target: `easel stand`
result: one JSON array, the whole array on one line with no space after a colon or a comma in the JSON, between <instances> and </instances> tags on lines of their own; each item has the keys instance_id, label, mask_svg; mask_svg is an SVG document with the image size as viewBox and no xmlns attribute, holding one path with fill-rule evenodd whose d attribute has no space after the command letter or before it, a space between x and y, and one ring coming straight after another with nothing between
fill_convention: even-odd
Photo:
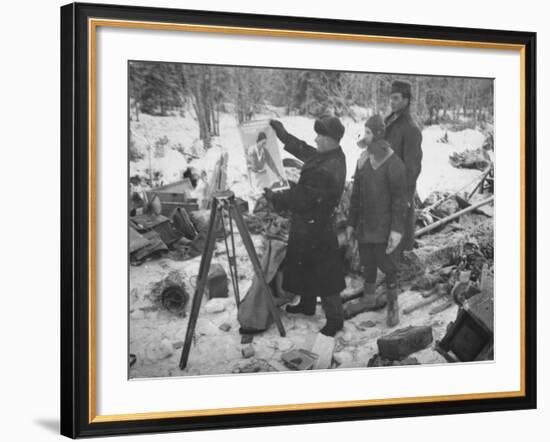
<instances>
[{"instance_id":1,"label":"easel stand","mask_svg":"<svg viewBox=\"0 0 550 442\"><path fill-rule=\"evenodd\" d=\"M229 257L229 251L226 236L225 241L235 295L238 307L239 300L238 283L235 264L234 243L232 224L232 219L234 219L249 258L252 263L255 273L263 287L262 292L265 296L270 313L276 324L281 336L285 336L286 332L283 325L270 288L263 272L251 238L244 221L235 201L234 193L230 191L218 191L213 196L210 218L205 247L200 264L198 278L193 300L183 348L179 366L182 370L186 368L198 316L203 295L206 287L209 270L215 246L216 233L215 229L219 222L224 222L224 210L228 214L230 226L230 232L233 249L233 256Z\"/></svg>"}]
</instances>

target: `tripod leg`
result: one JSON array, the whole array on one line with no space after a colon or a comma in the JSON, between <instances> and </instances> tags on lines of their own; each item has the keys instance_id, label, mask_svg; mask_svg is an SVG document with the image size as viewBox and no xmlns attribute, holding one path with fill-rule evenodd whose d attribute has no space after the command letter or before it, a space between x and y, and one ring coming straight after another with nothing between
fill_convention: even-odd
<instances>
[{"instance_id":1,"label":"tripod leg","mask_svg":"<svg viewBox=\"0 0 550 442\"><path fill-rule=\"evenodd\" d=\"M203 295L205 290L211 261L213 254L215 243L215 229L218 211L218 201L213 199L211 208L211 212L205 247L200 263L197 284L193 299L186 334L179 365L180 369L184 369L186 367L198 316Z\"/></svg>"},{"instance_id":2,"label":"tripod leg","mask_svg":"<svg viewBox=\"0 0 550 442\"><path fill-rule=\"evenodd\" d=\"M236 259L235 250L234 248L231 256L229 252L229 247L227 239L227 233L225 227L225 218L222 210L221 215L222 224L223 228L224 240L229 269L237 307L239 306L240 302L238 287L238 282L236 270ZM231 216L229 213L229 223L231 223ZM233 240L233 232L231 228L231 237Z\"/></svg>"},{"instance_id":3,"label":"tripod leg","mask_svg":"<svg viewBox=\"0 0 550 442\"><path fill-rule=\"evenodd\" d=\"M240 295L238 283L239 279L238 275L238 271L236 263L236 253L234 237L233 224L231 213L229 210L228 214L230 230L231 241L232 247L232 254L234 258L234 273L236 284L236 292L237 307L240 303Z\"/></svg>"},{"instance_id":4,"label":"tripod leg","mask_svg":"<svg viewBox=\"0 0 550 442\"><path fill-rule=\"evenodd\" d=\"M267 282L259 260L256 253L253 243L240 212L236 207L233 200L231 200L229 205L230 211L234 218L236 223L244 245L251 260L256 274L260 281L264 289L262 292L266 298L267 304L271 315L275 321L281 336L287 336L277 308L274 301L272 291Z\"/></svg>"}]
</instances>

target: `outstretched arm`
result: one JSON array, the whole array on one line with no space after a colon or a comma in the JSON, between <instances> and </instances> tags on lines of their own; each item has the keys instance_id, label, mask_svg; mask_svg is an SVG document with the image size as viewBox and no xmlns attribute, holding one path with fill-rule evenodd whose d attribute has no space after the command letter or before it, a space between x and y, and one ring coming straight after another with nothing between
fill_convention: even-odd
<instances>
[{"instance_id":1,"label":"outstretched arm","mask_svg":"<svg viewBox=\"0 0 550 442\"><path fill-rule=\"evenodd\" d=\"M306 161L317 152L317 150L303 141L288 133L282 124L276 120L270 120L270 124L279 139L284 145L284 149L302 161Z\"/></svg>"}]
</instances>

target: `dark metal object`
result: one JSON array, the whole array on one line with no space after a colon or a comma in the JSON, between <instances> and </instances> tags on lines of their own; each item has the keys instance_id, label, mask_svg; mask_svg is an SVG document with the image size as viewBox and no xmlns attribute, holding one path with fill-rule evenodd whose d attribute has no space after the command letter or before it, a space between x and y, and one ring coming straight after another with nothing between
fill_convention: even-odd
<instances>
[{"instance_id":1,"label":"dark metal object","mask_svg":"<svg viewBox=\"0 0 550 442\"><path fill-rule=\"evenodd\" d=\"M432 326L409 326L394 331L387 335L380 337L377 341L380 356L386 359L393 360L400 360L405 358L411 354L427 347L433 341Z\"/></svg>"},{"instance_id":2,"label":"dark metal object","mask_svg":"<svg viewBox=\"0 0 550 442\"><path fill-rule=\"evenodd\" d=\"M220 264L213 264L210 269L207 280L207 292L209 299L216 298L228 298L228 282L226 272Z\"/></svg>"},{"instance_id":3,"label":"dark metal object","mask_svg":"<svg viewBox=\"0 0 550 442\"><path fill-rule=\"evenodd\" d=\"M212 203L210 217L205 249L200 264L197 284L192 304L185 340L179 365L182 370L186 367L201 303L205 289L210 265L215 245L215 227L220 218L223 224L223 211L227 212L229 217L234 219L243 242L256 274L264 288L262 292L266 298L267 304L270 312L276 324L281 336L285 336L286 333L276 306L271 289L265 278L251 238L249 234L241 214L235 202L234 192L229 191L222 191L214 193Z\"/></svg>"},{"instance_id":4,"label":"dark metal object","mask_svg":"<svg viewBox=\"0 0 550 442\"><path fill-rule=\"evenodd\" d=\"M477 184L468 196L467 199L469 201L480 187L483 190L484 183L487 177L493 173L493 167L491 164L482 175L478 183Z\"/></svg>"},{"instance_id":5,"label":"dark metal object","mask_svg":"<svg viewBox=\"0 0 550 442\"><path fill-rule=\"evenodd\" d=\"M435 349L450 362L462 361L463 362L481 360L492 358L493 339L493 318L494 314L492 293L483 292L465 301L463 306L459 311L455 321L450 325L446 334L442 340L436 343Z\"/></svg>"},{"instance_id":6,"label":"dark metal object","mask_svg":"<svg viewBox=\"0 0 550 442\"><path fill-rule=\"evenodd\" d=\"M191 240L195 239L198 234L197 230L190 218L185 207L178 207L171 213L170 217L175 229L185 237Z\"/></svg>"},{"instance_id":7,"label":"dark metal object","mask_svg":"<svg viewBox=\"0 0 550 442\"><path fill-rule=\"evenodd\" d=\"M285 365L291 369L300 371L312 369L315 362L317 358L317 355L307 350L303 349L295 349L288 352L282 355L282 359Z\"/></svg>"},{"instance_id":8,"label":"dark metal object","mask_svg":"<svg viewBox=\"0 0 550 442\"><path fill-rule=\"evenodd\" d=\"M170 219L162 215L146 214L131 216L131 222L138 232L143 234L152 230L153 230L159 234L162 241L168 246L171 245L183 236L173 229Z\"/></svg>"},{"instance_id":9,"label":"dark metal object","mask_svg":"<svg viewBox=\"0 0 550 442\"><path fill-rule=\"evenodd\" d=\"M180 181L162 186L147 192L148 196L157 195L160 200L162 209L162 215L169 217L176 208L181 207L188 209L187 205L189 204L186 192L193 190L193 187L189 179L185 179ZM198 207L195 200L195 205L197 205L197 211Z\"/></svg>"},{"instance_id":10,"label":"dark metal object","mask_svg":"<svg viewBox=\"0 0 550 442\"><path fill-rule=\"evenodd\" d=\"M184 314L186 305L189 300L189 295L183 288L179 286L174 285L168 287L164 289L161 295L161 300L163 307L172 313L179 315Z\"/></svg>"}]
</instances>

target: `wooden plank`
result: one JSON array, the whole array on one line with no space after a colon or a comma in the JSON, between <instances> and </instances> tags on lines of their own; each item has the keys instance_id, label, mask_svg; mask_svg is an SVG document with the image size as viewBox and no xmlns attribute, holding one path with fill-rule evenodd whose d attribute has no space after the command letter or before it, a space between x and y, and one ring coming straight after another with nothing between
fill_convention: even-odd
<instances>
[{"instance_id":1,"label":"wooden plank","mask_svg":"<svg viewBox=\"0 0 550 442\"><path fill-rule=\"evenodd\" d=\"M484 205L491 203L494 199L494 194L486 199L474 204L467 208L454 213L445 218L418 230L415 233L415 237L418 237L426 233L451 221Z\"/></svg>"}]
</instances>

